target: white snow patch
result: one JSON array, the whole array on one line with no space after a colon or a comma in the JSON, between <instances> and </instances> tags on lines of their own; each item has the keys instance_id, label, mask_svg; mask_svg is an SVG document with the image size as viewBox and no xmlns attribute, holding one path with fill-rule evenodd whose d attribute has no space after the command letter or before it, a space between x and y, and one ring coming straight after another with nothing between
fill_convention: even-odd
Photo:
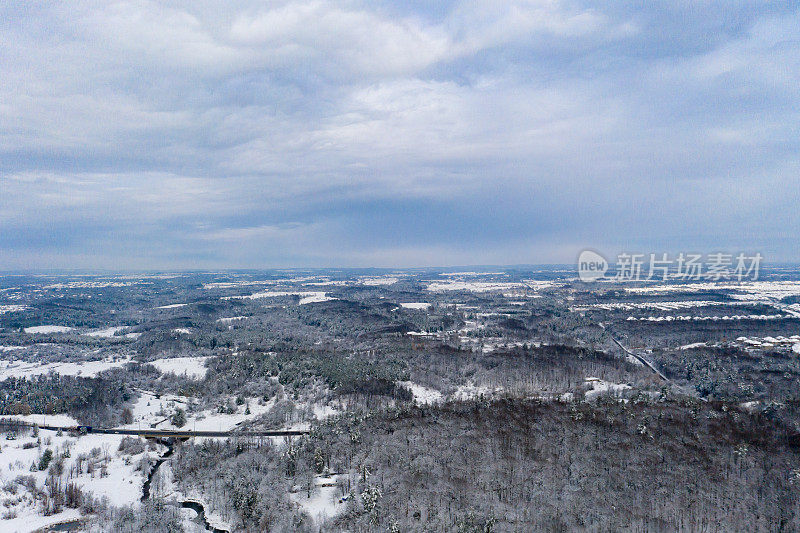
<instances>
[{"instance_id":1,"label":"white snow patch","mask_svg":"<svg viewBox=\"0 0 800 533\"><path fill-rule=\"evenodd\" d=\"M172 332L180 334L190 334L193 332L188 328L175 328L171 330L173 331Z\"/></svg>"},{"instance_id":2,"label":"white snow patch","mask_svg":"<svg viewBox=\"0 0 800 533\"><path fill-rule=\"evenodd\" d=\"M5 352L18 350L26 348L23 346L0 346L0 352Z\"/></svg>"},{"instance_id":3,"label":"white snow patch","mask_svg":"<svg viewBox=\"0 0 800 533\"><path fill-rule=\"evenodd\" d=\"M32 334L64 333L72 330L74 328L70 327L53 325L42 325L40 326L36 326L24 328L25 333Z\"/></svg>"},{"instance_id":4,"label":"white snow patch","mask_svg":"<svg viewBox=\"0 0 800 533\"><path fill-rule=\"evenodd\" d=\"M528 286L524 283L494 282L483 282L479 281L469 282L463 281L450 280L441 282L433 282L428 285L427 290L433 292L456 291L484 292L497 291L506 291L512 289L526 288Z\"/></svg>"},{"instance_id":5,"label":"white snow patch","mask_svg":"<svg viewBox=\"0 0 800 533\"><path fill-rule=\"evenodd\" d=\"M12 533L34 532L64 522L75 520L81 517L80 511L73 509L65 509L59 513L48 516L44 516L39 508L32 503L24 499L19 505L13 506L13 510L16 514L16 517L11 519L2 519L2 530ZM2 499L16 499L16 495L7 494L4 490L0 490L0 497L6 496L10 497Z\"/></svg>"},{"instance_id":6,"label":"white snow patch","mask_svg":"<svg viewBox=\"0 0 800 533\"><path fill-rule=\"evenodd\" d=\"M370 286L391 285L399 281L399 277L390 276L385 277L363 277L359 279L359 282L364 285Z\"/></svg>"},{"instance_id":7,"label":"white snow patch","mask_svg":"<svg viewBox=\"0 0 800 533\"><path fill-rule=\"evenodd\" d=\"M465 385L459 386L452 396L456 400L468 400L481 397L489 397L496 393L502 392L502 388L491 389L486 386L478 386L471 382Z\"/></svg>"},{"instance_id":8,"label":"white snow patch","mask_svg":"<svg viewBox=\"0 0 800 533\"><path fill-rule=\"evenodd\" d=\"M188 305L187 303L178 303L174 304L170 304L156 307L156 309L171 309L184 307Z\"/></svg>"},{"instance_id":9,"label":"white snow patch","mask_svg":"<svg viewBox=\"0 0 800 533\"><path fill-rule=\"evenodd\" d=\"M585 380L585 385L591 388L585 394L585 398L589 400L593 399L602 394L608 394L614 396L620 396L623 392L632 388L630 385L624 384L618 384L601 380L601 379L594 377L587 377Z\"/></svg>"},{"instance_id":10,"label":"white snow patch","mask_svg":"<svg viewBox=\"0 0 800 533\"><path fill-rule=\"evenodd\" d=\"M706 346L706 342L695 342L697 343L693 343L681 346L677 349L681 350L685 350L702 347Z\"/></svg>"},{"instance_id":11,"label":"white snow patch","mask_svg":"<svg viewBox=\"0 0 800 533\"><path fill-rule=\"evenodd\" d=\"M419 302L407 302L403 303L399 303L401 307L411 309L427 309L431 307L431 303Z\"/></svg>"},{"instance_id":12,"label":"white snow patch","mask_svg":"<svg viewBox=\"0 0 800 533\"><path fill-rule=\"evenodd\" d=\"M115 326L83 333L82 335L93 337L102 338L110 338L114 336L118 332L126 328L124 326Z\"/></svg>"},{"instance_id":13,"label":"white snow patch","mask_svg":"<svg viewBox=\"0 0 800 533\"><path fill-rule=\"evenodd\" d=\"M335 415L340 412L334 407L327 405L314 404L313 407L314 416L319 420L323 420Z\"/></svg>"},{"instance_id":14,"label":"white snow patch","mask_svg":"<svg viewBox=\"0 0 800 533\"><path fill-rule=\"evenodd\" d=\"M294 296L300 297L299 305L326 301L336 299L327 296L326 292L320 291L264 291L245 296L231 296L221 298L223 299L256 299L277 297Z\"/></svg>"},{"instance_id":15,"label":"white snow patch","mask_svg":"<svg viewBox=\"0 0 800 533\"><path fill-rule=\"evenodd\" d=\"M41 449L36 444L38 440L29 433L10 441L3 440L2 452L0 456L0 486L20 475L29 475L34 478L39 489L43 489L48 471L29 471L31 463L38 462L41 453L48 448L56 455L68 447L70 452L65 461L61 482L62 486L68 481L76 483L83 491L92 493L97 497L107 496L114 505L138 505L144 479L144 473L135 469L147 452L129 456L122 455L118 450L122 435L89 434L77 437L66 433L59 436L56 432L42 429L39 434ZM18 514L15 519L3 520L0 531L30 531L56 523L79 518L81 513L73 509L48 517L43 517L40 504L24 497L13 509ZM83 472L76 475L74 467L80 455L87 457L96 466L93 473L86 472L87 459L83 459ZM5 492L0 488L0 499L7 500ZM46 422L53 423L55 417L48 416ZM27 491L22 488L18 494L26 495Z\"/></svg>"},{"instance_id":16,"label":"white snow patch","mask_svg":"<svg viewBox=\"0 0 800 533\"><path fill-rule=\"evenodd\" d=\"M244 316L237 316L233 317L226 317L217 319L216 322L225 323L231 323L235 321L238 321L243 320L248 318L250 317Z\"/></svg>"},{"instance_id":17,"label":"white snow patch","mask_svg":"<svg viewBox=\"0 0 800 533\"><path fill-rule=\"evenodd\" d=\"M337 298L329 297L323 292L317 292L305 297L301 298L297 305L303 305L313 303L317 303L334 300Z\"/></svg>"},{"instance_id":18,"label":"white snow patch","mask_svg":"<svg viewBox=\"0 0 800 533\"><path fill-rule=\"evenodd\" d=\"M694 316L690 315L666 316L652 316L639 318L632 316L627 317L627 321L658 322L687 321L720 321L743 320L776 320L792 318L791 315L772 314L774 315L748 315L714 316Z\"/></svg>"},{"instance_id":19,"label":"white snow patch","mask_svg":"<svg viewBox=\"0 0 800 533\"><path fill-rule=\"evenodd\" d=\"M440 273L439 275L443 277L465 277L488 276L507 276L506 272L483 272L467 271L462 272L454 272Z\"/></svg>"},{"instance_id":20,"label":"white snow patch","mask_svg":"<svg viewBox=\"0 0 800 533\"><path fill-rule=\"evenodd\" d=\"M202 379L207 372L205 363L210 357L201 357L190 357L168 358L155 360L148 363L156 367L163 373L172 373L178 375L183 375L195 379Z\"/></svg>"},{"instance_id":21,"label":"white snow patch","mask_svg":"<svg viewBox=\"0 0 800 533\"><path fill-rule=\"evenodd\" d=\"M756 411L760 404L760 401L747 401L749 402L744 402L739 404L740 407L751 413Z\"/></svg>"},{"instance_id":22,"label":"white snow patch","mask_svg":"<svg viewBox=\"0 0 800 533\"><path fill-rule=\"evenodd\" d=\"M40 425L69 426L77 426L78 424L77 420L70 416L65 414L51 414L47 415L41 414L33 414L29 415L4 415L0 418L7 418Z\"/></svg>"},{"instance_id":23,"label":"white snow patch","mask_svg":"<svg viewBox=\"0 0 800 533\"><path fill-rule=\"evenodd\" d=\"M0 377L4 379L9 377L28 378L53 372L65 376L74 376L93 377L102 372L109 369L122 366L130 361L130 357L116 357L112 356L101 360L78 362L61 362L47 363L0 360Z\"/></svg>"},{"instance_id":24,"label":"white snow patch","mask_svg":"<svg viewBox=\"0 0 800 533\"><path fill-rule=\"evenodd\" d=\"M245 404L235 406L236 410L233 414L219 413L217 409L209 409L193 412L190 406L192 400L186 397L171 395L164 395L156 396L153 392L139 390L140 396L132 406L134 423L121 427L128 429L155 427L159 429L177 429L171 422L169 418L178 407L185 410L187 423L181 429L204 431L228 431L245 422L267 412L275 403L274 399L267 402L259 402L259 398L245 398ZM220 399L233 403L234 397L227 398ZM204 437L197 440L200 442L205 439L213 439L213 437ZM246 414L248 405L250 409L250 414Z\"/></svg>"},{"instance_id":25,"label":"white snow patch","mask_svg":"<svg viewBox=\"0 0 800 533\"><path fill-rule=\"evenodd\" d=\"M0 305L0 315L5 313L23 311L27 309L28 307L24 305L10 304L6 305Z\"/></svg>"},{"instance_id":26,"label":"white snow patch","mask_svg":"<svg viewBox=\"0 0 800 533\"><path fill-rule=\"evenodd\" d=\"M322 476L315 477L315 485L312 490L310 499L307 491L302 489L290 494L290 498L301 506L304 511L309 514L316 524L320 524L339 513L346 506L337 495L339 490L336 485L336 481L341 475Z\"/></svg>"},{"instance_id":27,"label":"white snow patch","mask_svg":"<svg viewBox=\"0 0 800 533\"><path fill-rule=\"evenodd\" d=\"M443 400L443 395L438 391L434 389L428 388L410 381L399 381L398 384L410 390L413 395L416 402L424 405L437 403Z\"/></svg>"}]
</instances>

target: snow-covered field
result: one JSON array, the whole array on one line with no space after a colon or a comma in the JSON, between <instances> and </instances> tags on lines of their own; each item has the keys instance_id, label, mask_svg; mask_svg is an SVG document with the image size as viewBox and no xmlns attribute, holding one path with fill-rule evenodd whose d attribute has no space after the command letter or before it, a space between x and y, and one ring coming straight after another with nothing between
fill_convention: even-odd
<instances>
[{"instance_id":1,"label":"snow-covered field","mask_svg":"<svg viewBox=\"0 0 800 533\"><path fill-rule=\"evenodd\" d=\"M71 281L73 282L51 284L44 287L46 289L65 289L88 288L94 288L127 287L142 283L138 281L123 282L115 281Z\"/></svg>"},{"instance_id":2,"label":"snow-covered field","mask_svg":"<svg viewBox=\"0 0 800 533\"><path fill-rule=\"evenodd\" d=\"M700 300L695 301L652 302L641 302L635 303L629 302L607 303L593 304L572 308L576 311L585 311L593 309L614 310L653 309L663 311L668 311L701 307L721 306L752 305L752 303L739 301L727 302Z\"/></svg>"},{"instance_id":3,"label":"snow-covered field","mask_svg":"<svg viewBox=\"0 0 800 533\"><path fill-rule=\"evenodd\" d=\"M226 317L217 319L216 322L217 322L225 324L229 324L235 321L238 321L243 320L248 318L250 317L244 316L236 316L234 317Z\"/></svg>"},{"instance_id":4,"label":"snow-covered field","mask_svg":"<svg viewBox=\"0 0 800 533\"><path fill-rule=\"evenodd\" d=\"M431 307L431 303L419 302L405 302L400 304L401 307L411 309L427 309Z\"/></svg>"},{"instance_id":5,"label":"snow-covered field","mask_svg":"<svg viewBox=\"0 0 800 533\"><path fill-rule=\"evenodd\" d=\"M145 391L138 391L140 395L132 406L133 422L119 427L131 429L158 427L160 429L173 428L168 419L178 407L185 409L187 406L188 399L184 397L173 395L158 395Z\"/></svg>"},{"instance_id":6,"label":"snow-covered field","mask_svg":"<svg viewBox=\"0 0 800 533\"><path fill-rule=\"evenodd\" d=\"M98 361L46 363L0 360L0 379L5 379L10 377L27 378L53 372L62 375L92 377L105 370L123 365L130 361L130 357L110 357Z\"/></svg>"},{"instance_id":7,"label":"snow-covered field","mask_svg":"<svg viewBox=\"0 0 800 533\"><path fill-rule=\"evenodd\" d=\"M0 519L0 524L3 532L12 533L24 533L37 531L60 523L72 521L81 517L80 511L73 509L65 509L59 513L48 516L44 516L39 509L40 505L32 499L29 493L21 494L12 494L0 487L0 499L4 502L12 502L17 501L16 505L11 505L2 512L12 514L15 518L6 518Z\"/></svg>"},{"instance_id":8,"label":"snow-covered field","mask_svg":"<svg viewBox=\"0 0 800 533\"><path fill-rule=\"evenodd\" d=\"M172 309L184 307L188 305L187 303L176 303L174 304L170 304L156 307L156 309Z\"/></svg>"},{"instance_id":9,"label":"snow-covered field","mask_svg":"<svg viewBox=\"0 0 800 533\"><path fill-rule=\"evenodd\" d=\"M0 314L12 312L24 311L29 308L24 305L8 304L6 305L0 305Z\"/></svg>"},{"instance_id":10,"label":"snow-covered field","mask_svg":"<svg viewBox=\"0 0 800 533\"><path fill-rule=\"evenodd\" d=\"M465 385L459 386L452 396L456 400L467 400L481 397L483 396L488 398L496 394L502 393L503 389L499 387L492 389L488 387L475 385L474 383L468 383Z\"/></svg>"},{"instance_id":11,"label":"snow-covered field","mask_svg":"<svg viewBox=\"0 0 800 533\"><path fill-rule=\"evenodd\" d=\"M791 318L791 315L774 314L770 315L748 315L714 316L652 316L639 318L631 316L627 317L627 321L641 321L660 322L683 321L717 321L721 320L725 321L736 320L774 320Z\"/></svg>"},{"instance_id":12,"label":"snow-covered field","mask_svg":"<svg viewBox=\"0 0 800 533\"><path fill-rule=\"evenodd\" d=\"M585 397L587 400L591 400L606 394L614 396L619 396L624 392L632 389L631 385L623 384L618 384L605 381L595 377L587 377L585 380L585 385L590 389L585 392Z\"/></svg>"},{"instance_id":13,"label":"snow-covered field","mask_svg":"<svg viewBox=\"0 0 800 533\"><path fill-rule=\"evenodd\" d=\"M467 281L449 280L448 281L434 282L429 283L427 290L433 292L456 291L484 292L497 291L505 291L515 289L528 288L528 285L521 283L499 282Z\"/></svg>"},{"instance_id":14,"label":"snow-covered field","mask_svg":"<svg viewBox=\"0 0 800 533\"><path fill-rule=\"evenodd\" d=\"M45 516L40 502L35 500L27 489L18 486L15 495L8 491L8 482L21 475L33 477L38 489L43 489L49 472L30 467L33 463L38 466L43 453L49 449L53 455L53 461L63 458L62 487L68 482L73 482L85 492L93 494L97 497L107 496L117 505L136 504L141 496L145 473L138 469L141 461L146 456L154 457L158 451L142 449L138 454L126 455L118 450L123 436L90 434L81 436L59 435L54 431L39 430L40 443L31 433L13 440L3 440L0 456L0 500L8 517L0 521L0 531L30 531L53 524L78 518L81 513L71 509L49 516ZM76 421L67 418L61 421L75 426Z\"/></svg>"},{"instance_id":15,"label":"snow-covered field","mask_svg":"<svg viewBox=\"0 0 800 533\"><path fill-rule=\"evenodd\" d=\"M172 373L178 375L183 375L195 379L202 379L205 375L207 371L205 363L210 357L180 357L178 358L168 358L155 360L148 363L158 368L163 373Z\"/></svg>"},{"instance_id":16,"label":"snow-covered field","mask_svg":"<svg viewBox=\"0 0 800 533\"><path fill-rule=\"evenodd\" d=\"M290 496L293 501L300 505L303 510L308 513L317 525L321 524L326 520L333 517L344 509L345 505L339 496L339 490L336 484L337 480L345 474L337 475L327 475L315 476L314 485L309 499L308 492L298 487Z\"/></svg>"},{"instance_id":17,"label":"snow-covered field","mask_svg":"<svg viewBox=\"0 0 800 533\"><path fill-rule=\"evenodd\" d=\"M731 291L733 298L752 301L778 301L785 297L800 295L800 281L758 281L730 282L721 281L717 282L690 283L686 284L660 284L643 287L634 287L624 288L627 292L639 294L659 294L682 293L715 290L722 290Z\"/></svg>"},{"instance_id":18,"label":"snow-covered field","mask_svg":"<svg viewBox=\"0 0 800 533\"><path fill-rule=\"evenodd\" d=\"M424 405L437 403L443 400L443 395L438 391L434 389L428 388L410 381L400 381L398 384L410 390L414 397L414 400L418 403Z\"/></svg>"},{"instance_id":19,"label":"snow-covered field","mask_svg":"<svg viewBox=\"0 0 800 533\"><path fill-rule=\"evenodd\" d=\"M462 272L452 272L440 273L439 275L443 277L466 277L489 276L507 276L506 272L485 272L485 273L470 271L466 271Z\"/></svg>"},{"instance_id":20,"label":"snow-covered field","mask_svg":"<svg viewBox=\"0 0 800 533\"><path fill-rule=\"evenodd\" d=\"M8 352L23 349L26 347L22 346L0 346L0 352Z\"/></svg>"},{"instance_id":21,"label":"snow-covered field","mask_svg":"<svg viewBox=\"0 0 800 533\"><path fill-rule=\"evenodd\" d=\"M39 334L62 333L68 332L73 329L72 327L53 325L43 325L39 326L28 327L24 328L24 332L30 334Z\"/></svg>"},{"instance_id":22,"label":"snow-covered field","mask_svg":"<svg viewBox=\"0 0 800 533\"><path fill-rule=\"evenodd\" d=\"M126 328L125 326L115 326L83 333L81 334L92 337L105 338L110 338L114 336L118 332Z\"/></svg>"},{"instance_id":23,"label":"snow-covered field","mask_svg":"<svg viewBox=\"0 0 800 533\"><path fill-rule=\"evenodd\" d=\"M359 283L363 285L370 286L380 286L391 285L398 282L400 278L392 276L388 276L384 277L379 276L377 277L363 277L359 279Z\"/></svg>"},{"instance_id":24,"label":"snow-covered field","mask_svg":"<svg viewBox=\"0 0 800 533\"><path fill-rule=\"evenodd\" d=\"M702 347L704 347L708 344L705 342L696 342L698 343L693 343L681 346L677 349L681 350L685 350L697 348Z\"/></svg>"},{"instance_id":25,"label":"snow-covered field","mask_svg":"<svg viewBox=\"0 0 800 533\"><path fill-rule=\"evenodd\" d=\"M316 292L300 299L298 303L299 305L303 305L313 303L317 303L334 300L337 298L329 297L323 292Z\"/></svg>"},{"instance_id":26,"label":"snow-covered field","mask_svg":"<svg viewBox=\"0 0 800 533\"><path fill-rule=\"evenodd\" d=\"M209 431L223 431L230 430L243 423L267 412L275 403L274 399L267 402L261 402L256 398L246 398L243 405L234 405L235 413L221 413L213 409L208 409L194 412L189 408L190 398L174 395L166 395L158 396L148 391L139 391L140 396L132 406L133 418L133 423L121 427L132 429L137 428L156 427L160 429L178 429L171 422L169 418L178 407L186 411L186 424L181 427L185 429ZM233 398L224 398L233 404ZM246 413L249 407L250 414Z\"/></svg>"},{"instance_id":27,"label":"snow-covered field","mask_svg":"<svg viewBox=\"0 0 800 533\"><path fill-rule=\"evenodd\" d=\"M256 299L277 297L294 296L300 297L299 304L300 305L334 300L336 298L328 297L326 292L322 291L264 291L245 296L229 296L221 298L223 299Z\"/></svg>"}]
</instances>

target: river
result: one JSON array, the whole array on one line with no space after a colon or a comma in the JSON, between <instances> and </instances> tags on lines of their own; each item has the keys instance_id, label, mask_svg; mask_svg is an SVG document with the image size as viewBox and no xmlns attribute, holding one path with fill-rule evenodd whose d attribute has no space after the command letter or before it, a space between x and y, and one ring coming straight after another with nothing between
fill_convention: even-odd
<instances>
[{"instance_id":1,"label":"river","mask_svg":"<svg viewBox=\"0 0 800 533\"><path fill-rule=\"evenodd\" d=\"M167 445L167 451L156 461L143 485L141 501L146 501L150 496L150 487L153 478L159 468L174 452L174 443L169 441L162 441L162 444ZM212 533L230 533L225 529L216 528L209 523L207 518L205 509L202 503L195 501L179 501L180 507L194 510L198 514L198 518L206 530Z\"/></svg>"}]
</instances>

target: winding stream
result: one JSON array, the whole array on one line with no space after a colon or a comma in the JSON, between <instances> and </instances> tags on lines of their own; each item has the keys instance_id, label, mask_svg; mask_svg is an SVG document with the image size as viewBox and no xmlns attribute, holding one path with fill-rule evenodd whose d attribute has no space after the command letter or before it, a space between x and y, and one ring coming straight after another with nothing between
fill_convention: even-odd
<instances>
[{"instance_id":1,"label":"winding stream","mask_svg":"<svg viewBox=\"0 0 800 533\"><path fill-rule=\"evenodd\" d=\"M168 448L166 452L160 456L150 471L147 478L143 484L141 501L146 501L150 496L150 488L152 480L158 469L174 452L174 443L166 441L161 442ZM179 501L181 508L186 508L194 510L197 514L199 519L206 530L212 533L229 533L229 530L217 528L210 524L207 518L204 506L200 502L186 500L188 501Z\"/></svg>"},{"instance_id":2,"label":"winding stream","mask_svg":"<svg viewBox=\"0 0 800 533\"><path fill-rule=\"evenodd\" d=\"M143 485L141 501L143 502L149 499L150 495L150 488L152 480L158 469L174 452L174 443L162 442L169 449L162 455L159 458L151 469L149 474Z\"/></svg>"}]
</instances>

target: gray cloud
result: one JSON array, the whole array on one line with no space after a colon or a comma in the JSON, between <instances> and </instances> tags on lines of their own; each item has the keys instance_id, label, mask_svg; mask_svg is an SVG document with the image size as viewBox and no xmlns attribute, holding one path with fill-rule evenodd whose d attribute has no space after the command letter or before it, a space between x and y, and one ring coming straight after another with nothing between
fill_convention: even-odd
<instances>
[{"instance_id":1,"label":"gray cloud","mask_svg":"<svg viewBox=\"0 0 800 533\"><path fill-rule=\"evenodd\" d=\"M800 18L796 4L711 2L691 6L519 1L515 2L451 2L431 7L423 3L235 2L224 8L209 2L30 3L0 6L0 269L71 267L140 268L454 264L571 261L580 248L590 246L612 250L759 249L775 260L800 260L798 201Z\"/></svg>"}]
</instances>

